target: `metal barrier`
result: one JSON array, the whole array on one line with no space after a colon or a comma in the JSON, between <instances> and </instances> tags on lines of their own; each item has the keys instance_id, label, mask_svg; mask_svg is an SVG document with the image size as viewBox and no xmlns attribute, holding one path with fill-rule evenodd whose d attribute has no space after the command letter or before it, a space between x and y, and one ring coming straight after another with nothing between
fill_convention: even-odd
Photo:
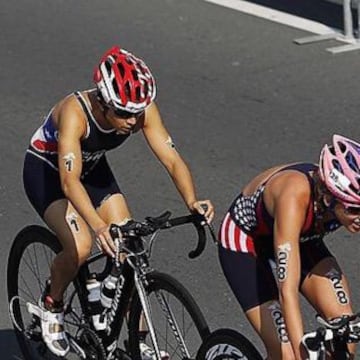
<instances>
[{"instance_id":1,"label":"metal barrier","mask_svg":"<svg viewBox=\"0 0 360 360\"><path fill-rule=\"evenodd\" d=\"M345 45L328 48L326 50L334 54L343 52L356 50L360 49L360 0L356 0L357 23L357 29L354 28L354 23L352 13L352 0L343 0L343 16L344 28L342 32L335 30L331 33L319 35L313 35L301 38L295 39L294 42L300 45L327 40L335 39L336 40L341 41L349 43Z\"/></svg>"}]
</instances>

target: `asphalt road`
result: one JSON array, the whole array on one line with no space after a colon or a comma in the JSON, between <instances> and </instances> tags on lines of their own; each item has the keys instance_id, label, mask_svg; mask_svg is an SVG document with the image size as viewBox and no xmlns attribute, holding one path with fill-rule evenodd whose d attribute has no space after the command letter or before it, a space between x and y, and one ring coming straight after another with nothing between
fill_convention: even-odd
<instances>
[{"instance_id":1,"label":"asphalt road","mask_svg":"<svg viewBox=\"0 0 360 360\"><path fill-rule=\"evenodd\" d=\"M2 360L20 357L7 310L6 290L6 268L8 253L15 234L26 225L41 222L25 198L21 178L23 156L31 135L49 109L58 99L75 90L91 87L92 70L104 50L117 43L144 58L156 76L158 85L158 103L165 122L179 150L191 166L200 198L211 198L216 206L216 228L231 201L245 183L259 171L274 164L297 161L317 161L321 147L336 133L360 139L359 120L359 52L332 55L324 50L336 41L303 46L296 45L291 41L307 33L198 0L140 0L64 1L19 0L3 2L0 9L0 94L1 123L0 144L0 228L3 234L0 244L1 282L4 290L0 296L0 347ZM184 228L171 231L171 241L164 233L155 247L154 265L174 275L189 288L200 305L212 329L223 327L234 327L259 344L241 312L221 273L214 246L210 242L201 258L191 261L186 257L195 240L192 229ZM134 216L139 219L169 209L176 215L184 214L186 209L167 175L149 151L140 134L109 155L114 171L127 197ZM359 308L359 239L340 230L327 241L351 281L355 308ZM312 325L313 312L304 304L307 327Z\"/></svg>"}]
</instances>

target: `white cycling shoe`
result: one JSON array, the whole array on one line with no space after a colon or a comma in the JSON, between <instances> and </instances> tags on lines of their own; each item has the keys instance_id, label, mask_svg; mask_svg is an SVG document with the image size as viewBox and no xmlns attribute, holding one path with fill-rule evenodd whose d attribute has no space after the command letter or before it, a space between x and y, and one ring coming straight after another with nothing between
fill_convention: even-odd
<instances>
[{"instance_id":1,"label":"white cycling shoe","mask_svg":"<svg viewBox=\"0 0 360 360\"><path fill-rule=\"evenodd\" d=\"M156 354L154 349L153 349L144 342L140 342L139 345L139 346L141 357L142 360L157 360ZM169 360L169 354L165 351L161 350L160 353L161 359L164 360Z\"/></svg>"},{"instance_id":2,"label":"white cycling shoe","mask_svg":"<svg viewBox=\"0 0 360 360\"><path fill-rule=\"evenodd\" d=\"M57 356L62 357L66 356L70 349L70 345L68 339L64 330L64 312L52 312L36 305L29 303L27 303L28 312L40 318L41 324L42 336L45 343L50 351Z\"/></svg>"}]
</instances>

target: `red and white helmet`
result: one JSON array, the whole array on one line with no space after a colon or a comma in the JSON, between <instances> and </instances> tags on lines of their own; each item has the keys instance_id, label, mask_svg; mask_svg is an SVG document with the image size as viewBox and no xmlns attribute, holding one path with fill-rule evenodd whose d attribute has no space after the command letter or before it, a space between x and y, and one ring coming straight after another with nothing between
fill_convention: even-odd
<instances>
[{"instance_id":1,"label":"red and white helmet","mask_svg":"<svg viewBox=\"0 0 360 360\"><path fill-rule=\"evenodd\" d=\"M344 204L350 206L360 207L360 144L348 138L338 135L333 135L333 142L332 146L325 145L321 152L319 164L320 177L324 182L329 191Z\"/></svg>"},{"instance_id":2,"label":"red and white helmet","mask_svg":"<svg viewBox=\"0 0 360 360\"><path fill-rule=\"evenodd\" d=\"M140 59L129 52L116 46L108 50L101 59L99 64L95 69L93 79L104 101L110 106L115 108L133 113L139 112L145 109L154 99L156 95L156 87L155 80L146 64Z\"/></svg>"}]
</instances>

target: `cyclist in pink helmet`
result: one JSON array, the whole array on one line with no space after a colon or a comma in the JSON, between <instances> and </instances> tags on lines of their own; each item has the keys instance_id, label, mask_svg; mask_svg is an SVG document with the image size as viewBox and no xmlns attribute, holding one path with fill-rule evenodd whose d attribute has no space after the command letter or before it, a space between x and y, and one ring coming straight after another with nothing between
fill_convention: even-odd
<instances>
[{"instance_id":1,"label":"cyclist in pink helmet","mask_svg":"<svg viewBox=\"0 0 360 360\"><path fill-rule=\"evenodd\" d=\"M346 206L351 206L360 207L360 145L353 141L342 136L334 135L332 147L325 145L321 153L319 167L321 179L325 182L326 186L330 192Z\"/></svg>"},{"instance_id":2,"label":"cyclist in pink helmet","mask_svg":"<svg viewBox=\"0 0 360 360\"><path fill-rule=\"evenodd\" d=\"M214 208L209 200L198 200L190 171L181 157L164 125L157 106L154 101L156 94L156 86L154 78L146 64L136 56L119 47L113 47L104 54L94 72L95 89L77 91L60 100L51 110L43 123L33 135L25 157L23 176L25 191L32 205L45 222L55 232L64 249L56 257L51 267L51 283L49 291L43 296L43 312L42 323L43 337L49 349L58 356L64 356L69 350L69 342L64 331L63 322L63 293L76 274L79 268L89 255L94 237L98 246L110 256L114 256L114 245L109 233L109 224L114 223L121 224L131 220L131 214L124 196L112 172L105 155L107 151L119 147L133 134L141 129L151 149L167 170L186 205L190 211L204 213L210 223L214 215ZM129 155L123 163L123 172L131 166L137 166Z\"/></svg>"},{"instance_id":3,"label":"cyclist in pink helmet","mask_svg":"<svg viewBox=\"0 0 360 360\"><path fill-rule=\"evenodd\" d=\"M304 331L300 308L299 291L319 313L328 319L353 313L348 282L335 258L328 249L323 240L325 235L343 226L352 233L359 233L360 226L360 145L354 141L334 134L332 146L325 145L321 153L319 165L310 163L298 163L276 166L261 173L249 182L232 203L222 222L219 234L219 258L225 277L251 324L263 340L269 359L307 359L301 341ZM349 351L355 354L355 345L351 342L359 340L359 334L349 334Z\"/></svg>"}]
</instances>

